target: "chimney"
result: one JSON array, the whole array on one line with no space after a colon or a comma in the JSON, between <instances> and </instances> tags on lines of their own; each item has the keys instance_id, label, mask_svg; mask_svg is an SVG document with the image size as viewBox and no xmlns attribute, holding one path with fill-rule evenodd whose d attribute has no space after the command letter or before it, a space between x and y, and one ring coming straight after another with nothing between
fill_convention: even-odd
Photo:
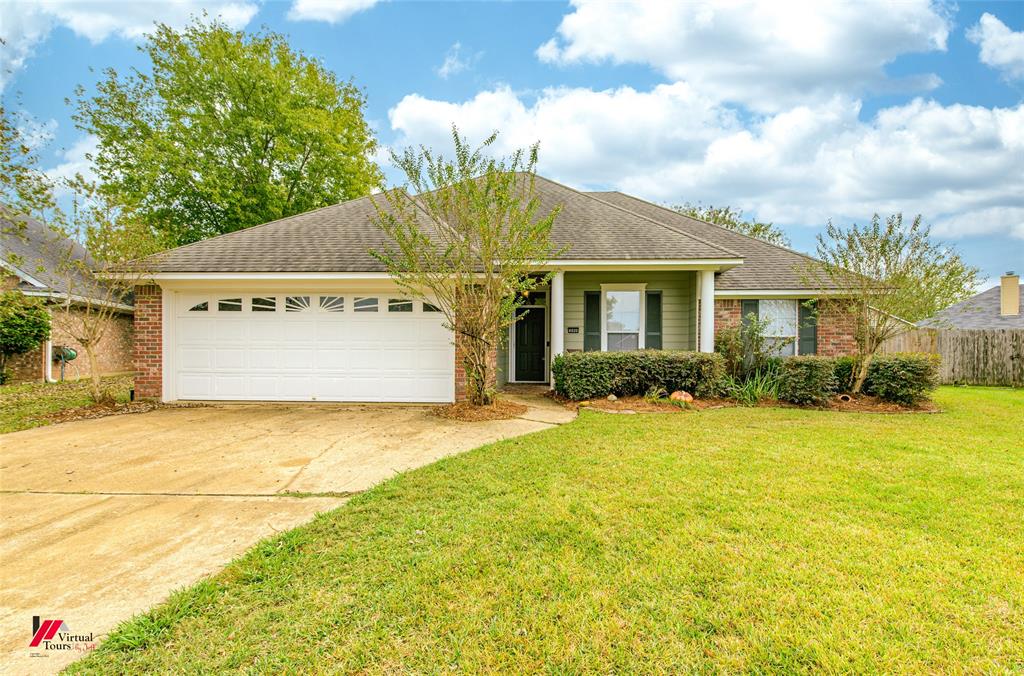
<instances>
[{"instance_id":1,"label":"chimney","mask_svg":"<svg viewBox=\"0 0 1024 676\"><path fill-rule=\"evenodd\" d=\"M1019 276L1011 270L1000 278L1001 287L1000 292L1001 307L1000 316L1016 316L1020 314L1020 285Z\"/></svg>"}]
</instances>

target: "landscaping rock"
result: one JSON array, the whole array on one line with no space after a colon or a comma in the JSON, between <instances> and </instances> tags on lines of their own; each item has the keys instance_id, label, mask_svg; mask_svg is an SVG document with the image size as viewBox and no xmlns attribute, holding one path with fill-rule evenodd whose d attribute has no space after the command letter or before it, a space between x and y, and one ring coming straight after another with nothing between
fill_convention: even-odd
<instances>
[{"instance_id":1,"label":"landscaping rock","mask_svg":"<svg viewBox=\"0 0 1024 676\"><path fill-rule=\"evenodd\" d=\"M690 403L694 401L694 397L689 393L685 391L675 391L670 394L670 399L674 401L681 401L685 403Z\"/></svg>"},{"instance_id":2,"label":"landscaping rock","mask_svg":"<svg viewBox=\"0 0 1024 676\"><path fill-rule=\"evenodd\" d=\"M613 402L617 400L617 396L613 394L609 394L607 398L608 401L613 401Z\"/></svg>"}]
</instances>

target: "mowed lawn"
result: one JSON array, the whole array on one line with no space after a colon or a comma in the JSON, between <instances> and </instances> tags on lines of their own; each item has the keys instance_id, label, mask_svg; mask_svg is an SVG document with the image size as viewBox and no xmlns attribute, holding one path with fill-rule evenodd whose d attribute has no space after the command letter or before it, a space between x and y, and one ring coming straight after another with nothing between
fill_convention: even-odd
<instances>
[{"instance_id":1,"label":"mowed lawn","mask_svg":"<svg viewBox=\"0 0 1024 676\"><path fill-rule=\"evenodd\" d=\"M729 409L690 413L628 416L585 412L573 424L478 449L393 479L304 527L263 543L214 578L175 595L168 603L127 623L73 671L121 672L302 671L746 671L1016 671L1024 666L1024 390L943 388L936 396L944 414L878 415L786 409Z\"/></svg>"}]
</instances>

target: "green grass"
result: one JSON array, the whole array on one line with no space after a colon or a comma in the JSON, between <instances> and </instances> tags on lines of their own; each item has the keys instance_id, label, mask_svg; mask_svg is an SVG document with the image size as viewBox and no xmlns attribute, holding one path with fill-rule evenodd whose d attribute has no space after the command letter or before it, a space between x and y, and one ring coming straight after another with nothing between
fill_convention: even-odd
<instances>
[{"instance_id":1,"label":"green grass","mask_svg":"<svg viewBox=\"0 0 1024 676\"><path fill-rule=\"evenodd\" d=\"M60 383L34 383L0 386L0 434L50 424L47 415L66 409L91 405L93 401L89 393L89 380L77 380ZM104 387L115 395L118 402L128 401L132 380L131 376L104 377Z\"/></svg>"},{"instance_id":2,"label":"green grass","mask_svg":"<svg viewBox=\"0 0 1024 676\"><path fill-rule=\"evenodd\" d=\"M480 448L390 480L304 527L261 543L218 575L172 597L167 603L122 625L94 654L71 667L78 672L360 671L659 672L694 671L814 672L968 672L1024 670L1024 390L943 387L936 396L945 414L878 415L787 409L725 409L693 413L624 416L585 412L573 424Z\"/></svg>"}]
</instances>

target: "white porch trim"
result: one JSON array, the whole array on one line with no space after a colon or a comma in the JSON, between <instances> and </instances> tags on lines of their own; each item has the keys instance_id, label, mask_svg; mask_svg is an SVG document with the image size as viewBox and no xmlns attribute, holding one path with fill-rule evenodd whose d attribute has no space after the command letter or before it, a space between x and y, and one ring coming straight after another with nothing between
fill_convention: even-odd
<instances>
[{"instance_id":1,"label":"white porch trim","mask_svg":"<svg viewBox=\"0 0 1024 676\"><path fill-rule=\"evenodd\" d=\"M699 329L699 338L698 347L701 352L710 353L714 351L714 314L715 284L713 270L702 270L699 275L700 312L698 325Z\"/></svg>"}]
</instances>

